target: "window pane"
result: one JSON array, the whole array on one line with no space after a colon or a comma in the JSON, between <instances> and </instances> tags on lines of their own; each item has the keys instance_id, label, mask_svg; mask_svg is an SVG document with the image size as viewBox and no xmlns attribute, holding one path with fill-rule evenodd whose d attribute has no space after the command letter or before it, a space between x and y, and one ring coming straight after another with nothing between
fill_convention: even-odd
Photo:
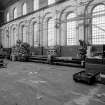
<instances>
[{"instance_id":1,"label":"window pane","mask_svg":"<svg viewBox=\"0 0 105 105\"><path fill-rule=\"evenodd\" d=\"M5 41L6 41L5 45L7 46L4 47L8 48L9 46L9 32L10 31L6 30L6 37Z\"/></svg>"},{"instance_id":2,"label":"window pane","mask_svg":"<svg viewBox=\"0 0 105 105\"><path fill-rule=\"evenodd\" d=\"M68 15L67 18L67 45L76 45L76 21L73 20L73 21L70 20L76 17L77 16L73 13L72 13Z\"/></svg>"},{"instance_id":3,"label":"window pane","mask_svg":"<svg viewBox=\"0 0 105 105\"><path fill-rule=\"evenodd\" d=\"M4 38L4 32L2 30L1 34L2 40L1 39L2 43L2 44L4 48L4 41L5 43Z\"/></svg>"},{"instance_id":4,"label":"window pane","mask_svg":"<svg viewBox=\"0 0 105 105\"><path fill-rule=\"evenodd\" d=\"M15 8L14 11L14 19L17 18L17 8Z\"/></svg>"},{"instance_id":5,"label":"window pane","mask_svg":"<svg viewBox=\"0 0 105 105\"><path fill-rule=\"evenodd\" d=\"M14 44L15 46L18 39L15 27L13 30L14 42Z\"/></svg>"},{"instance_id":6,"label":"window pane","mask_svg":"<svg viewBox=\"0 0 105 105\"><path fill-rule=\"evenodd\" d=\"M22 30L23 42L27 42L27 38L26 29L25 25L24 27L23 25Z\"/></svg>"},{"instance_id":7,"label":"window pane","mask_svg":"<svg viewBox=\"0 0 105 105\"><path fill-rule=\"evenodd\" d=\"M14 29L12 30L11 39L11 47L15 46L14 45Z\"/></svg>"},{"instance_id":8,"label":"window pane","mask_svg":"<svg viewBox=\"0 0 105 105\"><path fill-rule=\"evenodd\" d=\"M7 15L7 23L10 19L10 16L8 12Z\"/></svg>"},{"instance_id":9,"label":"window pane","mask_svg":"<svg viewBox=\"0 0 105 105\"><path fill-rule=\"evenodd\" d=\"M7 44L6 32L5 30L4 39L5 43L4 41L5 45L4 47L6 48Z\"/></svg>"},{"instance_id":10,"label":"window pane","mask_svg":"<svg viewBox=\"0 0 105 105\"><path fill-rule=\"evenodd\" d=\"M23 15L26 15L27 13L27 6L25 2L23 5Z\"/></svg>"},{"instance_id":11,"label":"window pane","mask_svg":"<svg viewBox=\"0 0 105 105\"><path fill-rule=\"evenodd\" d=\"M93 10L92 17L93 15L92 24L92 44L105 44L105 6L103 5L100 5L96 6Z\"/></svg>"},{"instance_id":12,"label":"window pane","mask_svg":"<svg viewBox=\"0 0 105 105\"><path fill-rule=\"evenodd\" d=\"M38 26L36 22L34 25L34 46L38 46Z\"/></svg>"},{"instance_id":13,"label":"window pane","mask_svg":"<svg viewBox=\"0 0 105 105\"><path fill-rule=\"evenodd\" d=\"M54 20L52 19L51 18L48 22L48 46L54 46Z\"/></svg>"},{"instance_id":14,"label":"window pane","mask_svg":"<svg viewBox=\"0 0 105 105\"><path fill-rule=\"evenodd\" d=\"M34 0L34 10L37 10L39 7L39 0Z\"/></svg>"},{"instance_id":15,"label":"window pane","mask_svg":"<svg viewBox=\"0 0 105 105\"><path fill-rule=\"evenodd\" d=\"M48 0L48 5L55 3L55 0Z\"/></svg>"}]
</instances>

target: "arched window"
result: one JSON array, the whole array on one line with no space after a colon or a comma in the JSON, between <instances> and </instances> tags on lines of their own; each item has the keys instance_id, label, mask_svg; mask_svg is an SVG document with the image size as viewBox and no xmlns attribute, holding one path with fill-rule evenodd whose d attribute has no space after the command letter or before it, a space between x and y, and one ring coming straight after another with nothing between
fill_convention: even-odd
<instances>
[{"instance_id":1,"label":"arched window","mask_svg":"<svg viewBox=\"0 0 105 105\"><path fill-rule=\"evenodd\" d=\"M11 21L10 20L10 16L8 12L7 14L7 22Z\"/></svg>"},{"instance_id":2,"label":"arched window","mask_svg":"<svg viewBox=\"0 0 105 105\"><path fill-rule=\"evenodd\" d=\"M22 14L25 15L27 14L27 4L25 2L22 7Z\"/></svg>"},{"instance_id":3,"label":"arched window","mask_svg":"<svg viewBox=\"0 0 105 105\"><path fill-rule=\"evenodd\" d=\"M49 19L48 22L48 46L54 46L55 39L54 36L54 19Z\"/></svg>"},{"instance_id":4,"label":"arched window","mask_svg":"<svg viewBox=\"0 0 105 105\"><path fill-rule=\"evenodd\" d=\"M13 15L14 19L17 18L17 8L15 8L13 12Z\"/></svg>"},{"instance_id":5,"label":"arched window","mask_svg":"<svg viewBox=\"0 0 105 105\"><path fill-rule=\"evenodd\" d=\"M26 26L22 26L22 32L23 42L27 42L27 35L26 31L26 29L27 31Z\"/></svg>"},{"instance_id":6,"label":"arched window","mask_svg":"<svg viewBox=\"0 0 105 105\"><path fill-rule=\"evenodd\" d=\"M75 13L70 13L67 17L67 45L76 45L77 44L76 37L76 33L77 35L76 30L76 23L75 19L76 15Z\"/></svg>"},{"instance_id":7,"label":"arched window","mask_svg":"<svg viewBox=\"0 0 105 105\"><path fill-rule=\"evenodd\" d=\"M39 0L32 0L34 1L33 5L34 3L34 10L37 10L39 7Z\"/></svg>"},{"instance_id":8,"label":"arched window","mask_svg":"<svg viewBox=\"0 0 105 105\"><path fill-rule=\"evenodd\" d=\"M48 5L55 3L55 0L48 0Z\"/></svg>"},{"instance_id":9,"label":"arched window","mask_svg":"<svg viewBox=\"0 0 105 105\"><path fill-rule=\"evenodd\" d=\"M99 4L101 5L98 5L93 9L92 14L92 44L97 44L95 45L100 44L105 44L105 5Z\"/></svg>"},{"instance_id":10,"label":"arched window","mask_svg":"<svg viewBox=\"0 0 105 105\"><path fill-rule=\"evenodd\" d=\"M34 46L38 46L38 24L36 23L35 22L33 26L34 32Z\"/></svg>"}]
</instances>

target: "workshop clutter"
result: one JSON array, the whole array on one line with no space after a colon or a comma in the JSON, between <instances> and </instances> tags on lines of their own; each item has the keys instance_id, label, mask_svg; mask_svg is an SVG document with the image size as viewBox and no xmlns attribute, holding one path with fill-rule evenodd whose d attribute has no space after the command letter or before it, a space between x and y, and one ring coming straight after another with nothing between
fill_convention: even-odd
<instances>
[{"instance_id":1,"label":"workshop clutter","mask_svg":"<svg viewBox=\"0 0 105 105\"><path fill-rule=\"evenodd\" d=\"M18 39L16 46L15 45L12 49L11 58L12 61L18 60L19 61L26 61L28 56L30 55L30 45L27 43L22 42L19 40Z\"/></svg>"}]
</instances>

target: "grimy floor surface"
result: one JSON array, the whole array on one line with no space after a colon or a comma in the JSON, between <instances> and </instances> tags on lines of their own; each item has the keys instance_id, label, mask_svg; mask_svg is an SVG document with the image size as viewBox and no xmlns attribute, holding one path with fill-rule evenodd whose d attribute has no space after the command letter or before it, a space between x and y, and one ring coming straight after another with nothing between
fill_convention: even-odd
<instances>
[{"instance_id":1,"label":"grimy floor surface","mask_svg":"<svg viewBox=\"0 0 105 105\"><path fill-rule=\"evenodd\" d=\"M78 68L74 68L61 66L50 65L37 63L33 63L15 62L9 62L7 68L0 69L0 105L105 105L105 85L99 84L97 84L93 86L89 86L85 84L77 83L74 82L72 78L72 75L76 72L78 72L82 70L83 69Z\"/></svg>"}]
</instances>

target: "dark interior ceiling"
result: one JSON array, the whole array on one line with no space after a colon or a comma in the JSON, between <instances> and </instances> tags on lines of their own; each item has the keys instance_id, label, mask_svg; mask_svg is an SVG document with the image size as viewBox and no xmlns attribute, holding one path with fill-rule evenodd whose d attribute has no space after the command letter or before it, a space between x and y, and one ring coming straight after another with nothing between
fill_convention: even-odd
<instances>
[{"instance_id":1,"label":"dark interior ceiling","mask_svg":"<svg viewBox=\"0 0 105 105\"><path fill-rule=\"evenodd\" d=\"M16 1L20 1L18 0L0 0L0 10L2 10L9 6L10 5L16 2Z\"/></svg>"}]
</instances>

